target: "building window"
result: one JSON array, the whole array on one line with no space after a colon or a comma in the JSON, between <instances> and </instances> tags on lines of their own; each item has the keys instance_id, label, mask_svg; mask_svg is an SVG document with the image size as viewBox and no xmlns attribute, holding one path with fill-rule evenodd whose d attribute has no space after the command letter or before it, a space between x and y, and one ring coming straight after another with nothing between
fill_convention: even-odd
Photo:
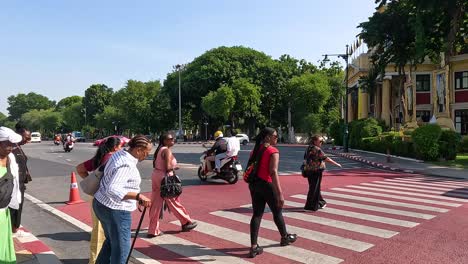
<instances>
[{"instance_id":1,"label":"building window","mask_svg":"<svg viewBox=\"0 0 468 264\"><path fill-rule=\"evenodd\" d=\"M427 110L417 110L416 113L416 119L421 118L422 121L426 123L430 121L431 115L431 111Z\"/></svg>"},{"instance_id":2,"label":"building window","mask_svg":"<svg viewBox=\"0 0 468 264\"><path fill-rule=\"evenodd\" d=\"M455 89L468 89L468 71L464 71L462 72L455 72Z\"/></svg>"},{"instance_id":3,"label":"building window","mask_svg":"<svg viewBox=\"0 0 468 264\"><path fill-rule=\"evenodd\" d=\"M422 75L416 75L416 91L419 92L426 92L430 91L430 76L429 74L426 74Z\"/></svg>"},{"instance_id":4,"label":"building window","mask_svg":"<svg viewBox=\"0 0 468 264\"><path fill-rule=\"evenodd\" d=\"M455 110L455 130L462 135L467 135L468 133L468 109L463 109L465 110Z\"/></svg>"}]
</instances>

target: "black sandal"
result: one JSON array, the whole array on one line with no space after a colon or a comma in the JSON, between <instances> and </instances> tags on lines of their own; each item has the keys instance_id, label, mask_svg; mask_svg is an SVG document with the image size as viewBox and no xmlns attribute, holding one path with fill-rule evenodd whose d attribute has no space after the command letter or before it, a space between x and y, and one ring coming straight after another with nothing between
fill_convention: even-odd
<instances>
[{"instance_id":1,"label":"black sandal","mask_svg":"<svg viewBox=\"0 0 468 264\"><path fill-rule=\"evenodd\" d=\"M250 258L254 258L257 255L259 255L263 253L263 248L262 248L257 244L255 248L250 248L249 256Z\"/></svg>"}]
</instances>

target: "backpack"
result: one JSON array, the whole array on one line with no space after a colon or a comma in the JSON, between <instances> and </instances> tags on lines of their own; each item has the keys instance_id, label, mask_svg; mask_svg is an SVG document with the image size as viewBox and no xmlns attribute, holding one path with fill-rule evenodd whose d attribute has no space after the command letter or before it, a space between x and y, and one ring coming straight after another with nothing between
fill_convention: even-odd
<instances>
[{"instance_id":1,"label":"backpack","mask_svg":"<svg viewBox=\"0 0 468 264\"><path fill-rule=\"evenodd\" d=\"M226 155L229 157L237 156L240 149L240 140L235 137L228 137L223 139L227 140L226 141L227 147Z\"/></svg>"},{"instance_id":2,"label":"backpack","mask_svg":"<svg viewBox=\"0 0 468 264\"><path fill-rule=\"evenodd\" d=\"M9 205L12 198L13 191L14 187L14 180L13 176L10 172L10 162L8 158L7 167L7 172L4 176L0 178L0 208L4 208L8 206Z\"/></svg>"}]
</instances>

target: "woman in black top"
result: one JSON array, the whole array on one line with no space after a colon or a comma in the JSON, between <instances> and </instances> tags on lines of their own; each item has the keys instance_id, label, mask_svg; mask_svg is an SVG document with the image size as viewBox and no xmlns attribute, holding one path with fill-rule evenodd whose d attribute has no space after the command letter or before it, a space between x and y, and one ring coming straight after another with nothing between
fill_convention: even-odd
<instances>
[{"instance_id":1,"label":"woman in black top","mask_svg":"<svg viewBox=\"0 0 468 264\"><path fill-rule=\"evenodd\" d=\"M21 218L24 201L24 195L26 188L27 183L32 180L28 169L27 164L28 159L21 147L23 145L30 142L31 138L31 132L24 127L18 123L15 128L16 128L16 132L22 136L22 141L13 149L12 153L15 155L16 161L19 167L19 180L21 195L22 199L18 209L10 209L10 213L12 224L12 232L17 234L18 229L21 225Z\"/></svg>"},{"instance_id":2,"label":"woman in black top","mask_svg":"<svg viewBox=\"0 0 468 264\"><path fill-rule=\"evenodd\" d=\"M322 198L320 189L321 187L322 175L325 168L325 162L331 163L341 168L341 165L325 155L321 148L320 148L323 142L322 138L318 136L313 136L311 139L311 143L308 147L304 155L305 176L308 178L309 188L306 203L304 209L307 211L316 211L326 206L326 201Z\"/></svg>"}]
</instances>

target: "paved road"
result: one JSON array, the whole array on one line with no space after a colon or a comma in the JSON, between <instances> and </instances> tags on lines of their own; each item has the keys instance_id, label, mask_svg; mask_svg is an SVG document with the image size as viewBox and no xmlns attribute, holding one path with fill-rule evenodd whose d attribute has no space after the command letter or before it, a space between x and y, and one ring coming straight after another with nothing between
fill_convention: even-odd
<instances>
[{"instance_id":1,"label":"paved road","mask_svg":"<svg viewBox=\"0 0 468 264\"><path fill-rule=\"evenodd\" d=\"M33 180L28 186L27 193L50 206L61 209L70 207L64 206L64 202L68 200L69 195L70 175L76 165L92 156L97 149L88 143L78 143L72 153L65 153L60 146L56 146L49 142L44 142L39 144L29 144L25 146L25 151L29 157L30 168ZM49 245L65 263L87 263L89 234L58 217L54 216L26 200L23 224L39 238ZM200 155L206 149L198 145L176 145L173 150L181 168L179 173L184 181L185 186L198 186L211 190L218 187L212 185L218 185L223 188L234 188L220 181L216 182L201 183L196 175ZM302 158L304 149L300 147L280 147L280 171L284 174L297 174ZM152 184L150 180L152 168L151 156L149 159L140 163L139 168L143 176L142 191L149 192ZM243 146L239 156L244 165L244 167L253 145ZM336 159L344 165L345 169L362 168L361 163L351 162L341 158ZM89 209L85 208L76 209L76 207L71 207L75 212L80 212L88 215ZM344 171L330 165L329 169L336 172ZM86 195L82 193L81 198L86 199Z\"/></svg>"}]
</instances>

